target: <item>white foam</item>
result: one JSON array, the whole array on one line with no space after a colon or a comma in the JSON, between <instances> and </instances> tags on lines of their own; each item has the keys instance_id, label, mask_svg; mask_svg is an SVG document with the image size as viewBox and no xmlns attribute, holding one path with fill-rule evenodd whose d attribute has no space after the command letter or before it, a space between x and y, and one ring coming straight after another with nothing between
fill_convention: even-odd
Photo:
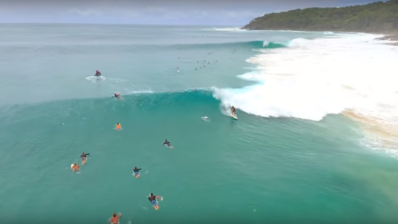
<instances>
[{"instance_id":1,"label":"white foam","mask_svg":"<svg viewBox=\"0 0 398 224\"><path fill-rule=\"evenodd\" d=\"M90 81L94 83L96 82L105 80L105 77L101 76L97 77L98 76L89 76L85 78L87 79L86 80Z\"/></svg>"},{"instance_id":2,"label":"white foam","mask_svg":"<svg viewBox=\"0 0 398 224\"><path fill-rule=\"evenodd\" d=\"M257 65L258 69L242 75L238 78L257 82L257 84L238 89L214 89L214 96L222 101L223 105L233 105L237 108L247 113L265 117L276 117L285 116L318 121L328 114L337 114L346 109L350 109L382 119L388 122L397 122L398 108L398 68L397 64L398 54L390 45L383 45L373 39L379 36L364 34L339 34L337 38L327 38L311 40L301 39L296 39L289 42L289 48L270 49L266 50L267 54L259 54L246 60L250 63Z\"/></svg>"},{"instance_id":3,"label":"white foam","mask_svg":"<svg viewBox=\"0 0 398 224\"><path fill-rule=\"evenodd\" d=\"M297 38L287 42L272 42L272 43L276 44L280 44L285 46L288 47L293 47L291 48L298 47L304 47L310 44L310 40L301 38ZM264 49L252 49L252 51L256 52L260 52L265 53L268 51ZM263 47L267 47L271 42L268 41L263 41Z\"/></svg>"},{"instance_id":4,"label":"white foam","mask_svg":"<svg viewBox=\"0 0 398 224\"><path fill-rule=\"evenodd\" d=\"M239 31L237 32L246 31L245 29L242 29L238 27L233 27L231 28L219 28L205 29L203 30L214 31L227 31L232 32L230 31L234 32Z\"/></svg>"},{"instance_id":5,"label":"white foam","mask_svg":"<svg viewBox=\"0 0 398 224\"><path fill-rule=\"evenodd\" d=\"M288 44L289 47L305 47L310 44L310 40L301 38L298 38L291 40Z\"/></svg>"},{"instance_id":6,"label":"white foam","mask_svg":"<svg viewBox=\"0 0 398 224\"><path fill-rule=\"evenodd\" d=\"M127 94L152 94L155 93L151 90L141 90L137 91L131 90L132 91L128 91Z\"/></svg>"}]
</instances>

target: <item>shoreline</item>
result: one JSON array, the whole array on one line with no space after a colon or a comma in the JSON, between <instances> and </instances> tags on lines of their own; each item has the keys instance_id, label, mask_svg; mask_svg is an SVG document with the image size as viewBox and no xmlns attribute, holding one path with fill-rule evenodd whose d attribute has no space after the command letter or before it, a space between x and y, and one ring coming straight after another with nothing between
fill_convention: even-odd
<instances>
[{"instance_id":1,"label":"shoreline","mask_svg":"<svg viewBox=\"0 0 398 224\"><path fill-rule=\"evenodd\" d=\"M398 38L398 34L381 34L385 36L377 38L373 39L375 40L380 40L393 41L397 41L396 43L384 43L386 44L396 46L398 46Z\"/></svg>"}]
</instances>

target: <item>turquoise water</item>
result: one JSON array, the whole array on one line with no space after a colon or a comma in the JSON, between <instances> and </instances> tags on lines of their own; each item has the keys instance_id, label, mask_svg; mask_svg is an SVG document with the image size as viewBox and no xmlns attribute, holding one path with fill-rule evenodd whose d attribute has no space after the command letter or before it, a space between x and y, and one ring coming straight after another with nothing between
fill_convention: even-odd
<instances>
[{"instance_id":1,"label":"turquoise water","mask_svg":"<svg viewBox=\"0 0 398 224\"><path fill-rule=\"evenodd\" d=\"M271 32L238 32L216 31L206 27L168 27L40 25L1 25L0 34L1 112L0 116L1 164L0 212L4 223L35 223L52 222L75 223L105 223L114 211L124 213L120 223L153 223L157 222L190 223L208 222L283 223L397 223L398 161L386 155L363 146L361 130L357 124L341 115L330 115L318 122L291 118L262 118L238 110L239 121L235 121L222 113L220 101L212 95L214 88L240 88L253 84L235 77L255 69L255 65L247 63L246 59L256 54L255 49L284 48L286 43L295 38L311 39L321 37L323 33ZM87 164L81 167L80 174L71 173L70 164L78 161L82 152L90 152ZM150 206L147 196L151 192L164 197L157 212ZM99 81L89 78L98 68L106 78ZM143 169L138 180L131 174L135 165ZM114 100L111 95L118 90L125 97L123 101ZM162 143L167 137L175 149L163 148ZM265 40L276 43L264 48L261 41ZM121 132L113 129L118 121L122 124ZM206 114L211 122L205 122L200 118Z\"/></svg>"}]
</instances>

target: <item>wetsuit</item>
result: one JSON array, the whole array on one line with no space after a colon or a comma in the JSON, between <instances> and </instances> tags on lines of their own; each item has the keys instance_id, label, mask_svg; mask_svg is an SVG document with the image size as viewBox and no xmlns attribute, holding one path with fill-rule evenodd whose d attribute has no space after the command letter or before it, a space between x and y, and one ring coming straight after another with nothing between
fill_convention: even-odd
<instances>
[{"instance_id":1,"label":"wetsuit","mask_svg":"<svg viewBox=\"0 0 398 224\"><path fill-rule=\"evenodd\" d=\"M170 142L166 140L163 144L164 145L170 146Z\"/></svg>"},{"instance_id":2,"label":"wetsuit","mask_svg":"<svg viewBox=\"0 0 398 224\"><path fill-rule=\"evenodd\" d=\"M152 195L148 197L148 199L153 206L157 205L157 203L156 196L154 195Z\"/></svg>"},{"instance_id":3,"label":"wetsuit","mask_svg":"<svg viewBox=\"0 0 398 224\"><path fill-rule=\"evenodd\" d=\"M133 173L134 171L134 175L139 175L139 170L140 172L141 168L134 168Z\"/></svg>"},{"instance_id":4,"label":"wetsuit","mask_svg":"<svg viewBox=\"0 0 398 224\"><path fill-rule=\"evenodd\" d=\"M90 153L84 154L84 153L80 156L82 160L85 159L86 159L86 158L89 154Z\"/></svg>"}]
</instances>

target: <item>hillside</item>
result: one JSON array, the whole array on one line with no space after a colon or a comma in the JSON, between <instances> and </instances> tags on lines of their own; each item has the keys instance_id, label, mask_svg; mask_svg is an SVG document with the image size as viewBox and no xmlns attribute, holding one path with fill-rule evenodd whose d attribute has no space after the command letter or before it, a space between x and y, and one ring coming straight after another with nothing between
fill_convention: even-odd
<instances>
[{"instance_id":1,"label":"hillside","mask_svg":"<svg viewBox=\"0 0 398 224\"><path fill-rule=\"evenodd\" d=\"M278 13L265 14L264 16L256 18L242 28L244 29L253 30L292 30L315 31L336 31L357 32L380 33L387 34L398 33L398 0L392 0L385 2L377 2L365 5L352 6L339 8L315 8L299 9Z\"/></svg>"}]
</instances>

